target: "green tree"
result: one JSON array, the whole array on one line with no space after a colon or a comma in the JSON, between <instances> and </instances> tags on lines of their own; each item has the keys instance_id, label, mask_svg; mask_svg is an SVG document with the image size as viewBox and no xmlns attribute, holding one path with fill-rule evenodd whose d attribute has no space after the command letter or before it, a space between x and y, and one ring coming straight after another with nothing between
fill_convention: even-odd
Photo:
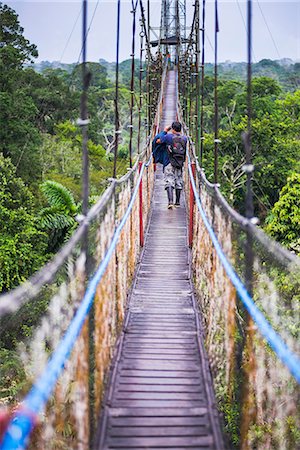
<instances>
[{"instance_id":1,"label":"green tree","mask_svg":"<svg viewBox=\"0 0 300 450\"><path fill-rule=\"evenodd\" d=\"M23 36L23 29L20 25L16 13L9 7L0 3L0 101L1 105L0 112L0 150L6 158L8 155L17 169L17 174L28 181L36 178L39 173L39 162L35 154L35 150L39 142L39 136L38 131L34 125L34 119L38 111L31 97L29 97L25 87L22 85L23 73L23 67L25 63L30 61L37 56L37 51L35 46L30 44L28 40Z\"/></svg>"},{"instance_id":2,"label":"green tree","mask_svg":"<svg viewBox=\"0 0 300 450\"><path fill-rule=\"evenodd\" d=\"M33 196L20 178L16 177L16 171L9 158L5 158L0 155L0 221L1 225L0 246L0 292L7 291L23 282L46 262L47 258L46 247L47 249L47 235L38 229L38 222L34 212L34 203Z\"/></svg>"},{"instance_id":3,"label":"green tree","mask_svg":"<svg viewBox=\"0 0 300 450\"><path fill-rule=\"evenodd\" d=\"M20 25L17 14L9 7L1 2L0 3L0 71L1 75L0 82L0 90L14 89L14 84L16 77L16 73L22 70L24 63L32 61L38 54L36 46L30 43L23 35L24 30Z\"/></svg>"},{"instance_id":4,"label":"green tree","mask_svg":"<svg viewBox=\"0 0 300 450\"><path fill-rule=\"evenodd\" d=\"M49 252L56 252L64 242L67 238L68 239L77 226L78 224L75 219L75 218L79 211L80 205L75 203L72 193L63 185L57 182L48 180L41 185L42 192L46 198L49 205L40 211L39 216L40 225L43 230L48 232L49 239L48 242L48 248Z\"/></svg>"},{"instance_id":5,"label":"green tree","mask_svg":"<svg viewBox=\"0 0 300 450\"><path fill-rule=\"evenodd\" d=\"M90 86L93 87L97 87L101 89L109 88L111 84L107 77L107 69L99 63L91 62L87 62L87 70L91 73ZM77 65L74 69L71 76L71 82L72 86L76 88L78 91L82 91L82 65Z\"/></svg>"},{"instance_id":6,"label":"green tree","mask_svg":"<svg viewBox=\"0 0 300 450\"><path fill-rule=\"evenodd\" d=\"M267 224L265 228L266 232L290 249L296 250L300 254L300 173L294 173L288 178L287 183L281 190L278 202L276 202L267 219Z\"/></svg>"}]
</instances>

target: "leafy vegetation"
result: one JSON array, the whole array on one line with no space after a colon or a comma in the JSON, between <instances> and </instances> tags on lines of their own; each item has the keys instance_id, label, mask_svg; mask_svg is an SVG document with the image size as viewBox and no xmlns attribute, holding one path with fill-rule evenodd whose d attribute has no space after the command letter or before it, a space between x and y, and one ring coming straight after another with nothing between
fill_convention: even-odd
<instances>
[{"instance_id":1,"label":"leafy vegetation","mask_svg":"<svg viewBox=\"0 0 300 450\"><path fill-rule=\"evenodd\" d=\"M300 254L300 177L300 173L294 173L288 178L287 183L282 189L280 193L279 199L275 204L270 213L267 219L266 231L274 238L284 244L291 250L295 251Z\"/></svg>"},{"instance_id":2,"label":"leafy vegetation","mask_svg":"<svg viewBox=\"0 0 300 450\"><path fill-rule=\"evenodd\" d=\"M16 171L9 158L5 158L0 154L0 211L1 223L0 246L0 291L6 291L18 285L25 280L46 261L47 236L39 229L39 225L35 213L33 195L20 178L16 177Z\"/></svg>"}]
</instances>

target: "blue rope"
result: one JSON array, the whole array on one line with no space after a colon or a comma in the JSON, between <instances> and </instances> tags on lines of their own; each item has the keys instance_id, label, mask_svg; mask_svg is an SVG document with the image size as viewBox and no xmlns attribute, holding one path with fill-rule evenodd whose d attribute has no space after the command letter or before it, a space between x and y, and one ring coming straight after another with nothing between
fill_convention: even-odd
<instances>
[{"instance_id":1,"label":"blue rope","mask_svg":"<svg viewBox=\"0 0 300 450\"><path fill-rule=\"evenodd\" d=\"M234 287L235 287L240 298L250 315L257 325L259 330L278 357L289 370L299 384L300 382L300 360L286 345L278 334L274 330L263 314L255 304L252 298L247 291L244 285L227 259L213 230L208 220L202 207L191 168L190 158L188 154L188 167L190 179L194 194L196 203L202 219L209 234L217 253L224 268Z\"/></svg>"},{"instance_id":2,"label":"blue rope","mask_svg":"<svg viewBox=\"0 0 300 450\"><path fill-rule=\"evenodd\" d=\"M147 163L142 164L138 180L128 207L119 225L116 230L109 248L93 277L90 281L82 301L66 333L57 348L48 362L44 371L25 398L21 409L16 413L5 434L0 449L3 450L22 450L26 448L29 436L37 416L43 409L50 396L59 376L63 369L65 362L69 357L91 307L93 302L97 287L105 271L117 244L121 232L128 218L133 206L142 178L145 167L150 165L152 154Z\"/></svg>"}]
</instances>

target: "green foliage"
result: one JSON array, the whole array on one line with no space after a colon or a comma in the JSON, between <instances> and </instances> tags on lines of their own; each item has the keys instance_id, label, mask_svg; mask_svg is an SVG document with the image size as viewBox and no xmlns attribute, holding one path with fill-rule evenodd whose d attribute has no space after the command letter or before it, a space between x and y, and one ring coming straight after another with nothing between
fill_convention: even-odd
<instances>
[{"instance_id":1,"label":"green foliage","mask_svg":"<svg viewBox=\"0 0 300 450\"><path fill-rule=\"evenodd\" d=\"M253 103L254 117L252 123L252 138L253 160L255 167L253 182L255 213L261 220L265 218L269 210L279 198L279 192L286 183L287 178L292 171L299 171L300 167L300 91L284 94L277 80L265 77L253 78ZM246 86L235 80L221 80L218 88L220 125L219 136L221 142L219 146L219 172L218 177L223 191L233 206L242 213L244 212L245 184L246 178L241 168L245 162L245 151L242 136L247 128L246 107ZM204 114L205 137L204 146L204 158L203 163L208 179L213 180L214 166L214 136L212 132L214 119L213 100L213 77L205 76L206 92Z\"/></svg>"},{"instance_id":2,"label":"green foliage","mask_svg":"<svg viewBox=\"0 0 300 450\"><path fill-rule=\"evenodd\" d=\"M13 88L13 80L10 79L11 72L22 69L24 63L32 61L32 58L39 56L35 45L30 44L28 40L23 35L24 30L20 25L17 14L8 6L0 2L0 43L1 41L0 50L0 71L1 75L0 90L8 87Z\"/></svg>"},{"instance_id":3,"label":"green foliage","mask_svg":"<svg viewBox=\"0 0 300 450\"><path fill-rule=\"evenodd\" d=\"M256 63L252 63L252 70L254 77L267 77L279 82L285 91L294 91L300 83L300 76L299 63L295 63L289 59L284 59L276 61L264 59ZM231 61L218 64L218 71L220 80L232 80L232 79L245 82L247 78L247 64L243 62L238 63L230 62ZM212 76L214 72L214 65L208 62L205 66L205 73Z\"/></svg>"},{"instance_id":4,"label":"green foliage","mask_svg":"<svg viewBox=\"0 0 300 450\"><path fill-rule=\"evenodd\" d=\"M55 130L56 134L53 136L48 134L43 136L43 143L39 150L42 169L42 179L51 179L62 184L74 193L75 199L78 202L81 196L82 156L82 137L79 129L68 120L55 126ZM103 190L107 183L106 179L112 175L112 162L101 144L96 144L89 140L88 145L90 165L90 191L91 195L99 195Z\"/></svg>"},{"instance_id":5,"label":"green foliage","mask_svg":"<svg viewBox=\"0 0 300 450\"><path fill-rule=\"evenodd\" d=\"M49 252L54 252L58 250L63 243L72 233L76 229L77 224L75 217L79 210L79 206L75 202L72 194L66 187L55 181L47 180L41 186L41 190L46 198L50 206L42 209L39 213L39 219L40 225L43 230L48 232L49 236L48 246Z\"/></svg>"},{"instance_id":6,"label":"green foliage","mask_svg":"<svg viewBox=\"0 0 300 450\"><path fill-rule=\"evenodd\" d=\"M58 183L53 181L46 181L41 185L41 189L51 207L56 207L62 209L68 213L73 214L77 212L77 206L71 193L65 187Z\"/></svg>"},{"instance_id":7,"label":"green foliage","mask_svg":"<svg viewBox=\"0 0 300 450\"><path fill-rule=\"evenodd\" d=\"M38 229L38 224L34 214L34 203L32 195L21 179L16 177L16 171L9 159L0 155L0 210L1 224L0 247L0 292L11 289L24 281L47 260L46 247L46 235Z\"/></svg>"},{"instance_id":8,"label":"green foliage","mask_svg":"<svg viewBox=\"0 0 300 450\"><path fill-rule=\"evenodd\" d=\"M90 83L90 87L96 87L102 89L108 88L111 84L107 77L107 69L102 65L98 63L92 62L88 62L86 66L88 71L91 76ZM71 83L72 87L79 91L82 89L82 66L80 65L75 66L71 75Z\"/></svg>"},{"instance_id":9,"label":"green foliage","mask_svg":"<svg viewBox=\"0 0 300 450\"><path fill-rule=\"evenodd\" d=\"M267 224L265 228L266 232L279 241L291 249L297 249L300 255L300 177L300 173L294 173L287 179L287 183L281 190L278 202L276 202L267 219Z\"/></svg>"},{"instance_id":10,"label":"green foliage","mask_svg":"<svg viewBox=\"0 0 300 450\"><path fill-rule=\"evenodd\" d=\"M24 386L26 383L26 378L25 373L22 362L19 356L16 352L1 348L0 351L0 401L5 404L10 404L17 401L17 400L21 401L21 396L23 392Z\"/></svg>"},{"instance_id":11,"label":"green foliage","mask_svg":"<svg viewBox=\"0 0 300 450\"><path fill-rule=\"evenodd\" d=\"M240 414L240 408L237 402L232 402L234 401L228 399L227 402L223 397L219 404L220 411L223 413L225 421L225 428L224 430L229 437L233 448L238 448L240 441L240 432L239 428Z\"/></svg>"}]
</instances>

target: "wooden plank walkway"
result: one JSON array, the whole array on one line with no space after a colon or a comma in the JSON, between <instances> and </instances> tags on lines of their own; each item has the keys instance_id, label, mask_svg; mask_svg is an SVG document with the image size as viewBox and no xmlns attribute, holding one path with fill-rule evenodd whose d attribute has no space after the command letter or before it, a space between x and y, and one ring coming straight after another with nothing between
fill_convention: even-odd
<instances>
[{"instance_id":1,"label":"wooden plank walkway","mask_svg":"<svg viewBox=\"0 0 300 450\"><path fill-rule=\"evenodd\" d=\"M207 361L203 345L198 309L194 298L190 275L189 258L187 243L187 229L185 205L173 210L167 210L167 197L163 187L163 178L162 171L158 170L156 177L151 218L140 265L129 303L129 308L124 327L118 346L113 366L99 429L96 448L101 449L205 449L224 449ZM175 73L170 72L167 86L164 115L163 119L166 124L175 120Z\"/></svg>"}]
</instances>

